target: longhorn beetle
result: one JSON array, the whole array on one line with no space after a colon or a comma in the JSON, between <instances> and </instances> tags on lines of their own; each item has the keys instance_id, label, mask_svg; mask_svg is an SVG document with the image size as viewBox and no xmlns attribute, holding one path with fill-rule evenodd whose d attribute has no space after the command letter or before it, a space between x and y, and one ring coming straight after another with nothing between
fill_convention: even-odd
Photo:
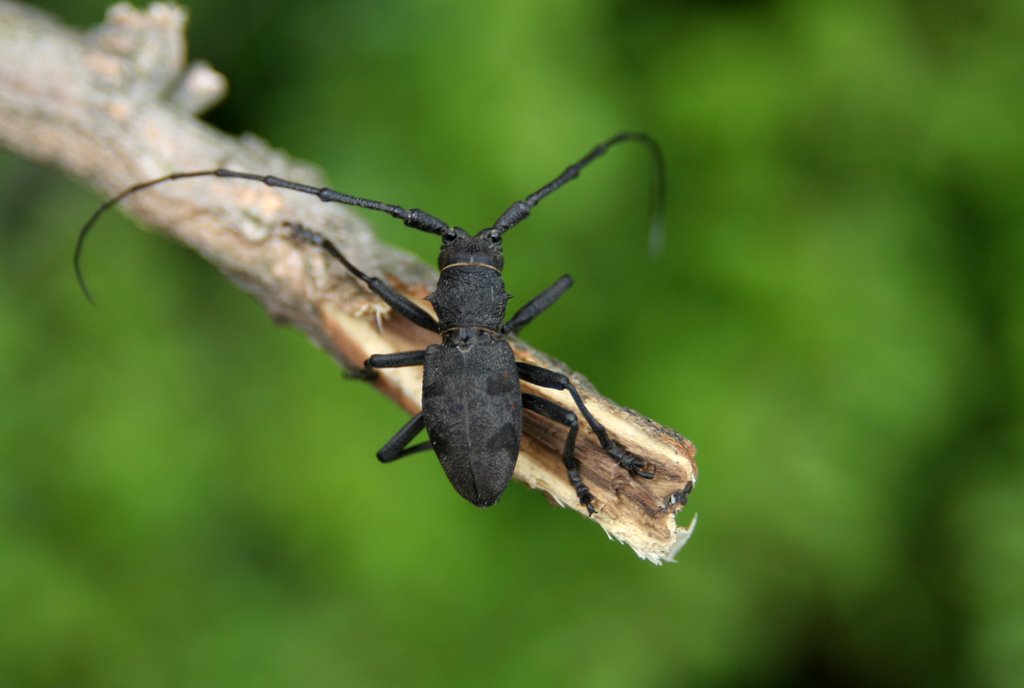
<instances>
[{"instance_id":1,"label":"longhorn beetle","mask_svg":"<svg viewBox=\"0 0 1024 688\"><path fill-rule=\"evenodd\" d=\"M335 202L387 213L413 228L442 237L438 263L440 274L435 291L427 297L437 319L379 278L369 276L351 263L331 241L302 226L286 223L296 238L320 247L366 285L398 313L420 327L440 335L442 341L423 350L371 355L357 375L368 379L376 376L376 369L423 366L422 412L415 415L376 453L381 463L433 448L450 482L461 496L479 507L495 505L511 480L518 455L522 431L522 411L527 410L567 427L562 459L580 503L593 515L593 496L581 478L574 449L579 426L576 413L549 400L520 390L520 380L549 389L568 391L605 453L633 476L650 479L654 472L645 462L619 446L590 412L576 388L564 374L516 360L505 337L516 333L556 302L573 283L566 274L505 320L508 296L503 285L502 235L526 218L538 202L577 176L581 170L619 142L634 141L647 145L654 163L652 202L652 234L660 221L664 192L664 163L658 144L645 133L625 132L604 141L539 190L510 206L494 224L473 235L428 213L344 194L329 188L318 188L274 177L223 169L174 173L130 187L100 206L81 229L75 249L74 268L83 293L91 300L82 273L80 259L85 237L100 215L126 197L164 182L205 176L249 180L318 197L322 202ZM430 441L410 444L424 427Z\"/></svg>"}]
</instances>

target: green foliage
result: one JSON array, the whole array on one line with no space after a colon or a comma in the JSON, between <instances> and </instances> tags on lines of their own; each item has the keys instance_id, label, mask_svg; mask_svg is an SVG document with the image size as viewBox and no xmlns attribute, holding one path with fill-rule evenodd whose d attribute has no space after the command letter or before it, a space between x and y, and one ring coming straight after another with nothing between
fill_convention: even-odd
<instances>
[{"instance_id":1,"label":"green foliage","mask_svg":"<svg viewBox=\"0 0 1024 688\"><path fill-rule=\"evenodd\" d=\"M687 513L701 512L701 525L675 565L655 569L603 537L598 529L516 484L494 510L477 510L457 498L428 454L383 467L372 456L404 416L370 389L341 379L334 364L293 331L269 327L266 315L198 258L113 216L96 233L85 262L99 306L91 309L77 292L69 264L75 231L100 199L53 173L3 154L0 169L0 686L317 686L1016 685L1024 671L1024 467L1024 196L1019 188L1024 161L1024 5L1019 2L598 2L216 2L192 2L191 50L229 75L233 93L209 118L230 131L248 130L322 166L339 190L426 209L463 226L478 228L608 134L636 127L665 143L670 175L668 251L652 261L645 256L646 167L640 154L619 149L544 204L506 239L508 280L519 305L566 270L578 283L552 314L531 325L525 337L587 374L604 393L688 434L698 445L701 477ZM103 2L51 0L37 3L82 26L100 20ZM433 260L434 241L374 217L381 236Z\"/></svg>"}]
</instances>

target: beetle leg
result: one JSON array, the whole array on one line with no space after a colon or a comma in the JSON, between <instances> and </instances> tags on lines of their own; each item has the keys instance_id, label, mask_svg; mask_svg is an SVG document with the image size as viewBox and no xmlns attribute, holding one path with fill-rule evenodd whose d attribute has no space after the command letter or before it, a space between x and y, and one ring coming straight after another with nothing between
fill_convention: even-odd
<instances>
[{"instance_id":1,"label":"beetle leg","mask_svg":"<svg viewBox=\"0 0 1024 688\"><path fill-rule=\"evenodd\" d=\"M407 446L420 431L424 428L425 424L422 412L412 417L377 453L378 460L384 463L390 462L411 454L427 450L432 446L429 441L420 443L412 446Z\"/></svg>"},{"instance_id":2,"label":"beetle leg","mask_svg":"<svg viewBox=\"0 0 1024 688\"><path fill-rule=\"evenodd\" d=\"M605 428L590 412L576 388L564 374L527 363L517 361L517 367L521 380L546 388L568 391L572 397L576 405L597 437L604 451L632 475L649 479L654 477L654 471L649 469L646 462L630 453L610 438Z\"/></svg>"},{"instance_id":3,"label":"beetle leg","mask_svg":"<svg viewBox=\"0 0 1024 688\"><path fill-rule=\"evenodd\" d=\"M579 426L576 414L569 410L547 399L528 393L522 393L523 408L561 424L569 428L567 437L563 452L563 464L565 465L570 483L574 488L581 504L587 508L589 514L594 514L593 497L579 475L579 463L575 456L575 442Z\"/></svg>"},{"instance_id":4,"label":"beetle leg","mask_svg":"<svg viewBox=\"0 0 1024 688\"><path fill-rule=\"evenodd\" d=\"M433 448L429 441L411 446L407 446L425 426L423 413L413 416L377 453L378 460L385 463L390 462L411 454L427 450ZM377 376L376 369L383 368L392 368L422 365L425 358L425 350L420 350L383 354L374 354L367 359L362 368L351 373L352 377L371 379Z\"/></svg>"},{"instance_id":5,"label":"beetle leg","mask_svg":"<svg viewBox=\"0 0 1024 688\"><path fill-rule=\"evenodd\" d=\"M423 365L425 357L425 350L399 352L387 354L375 354L370 356L359 369L351 369L346 372L346 376L354 379L371 380L377 377L376 369L385 368L392 368Z\"/></svg>"},{"instance_id":6,"label":"beetle leg","mask_svg":"<svg viewBox=\"0 0 1024 688\"><path fill-rule=\"evenodd\" d=\"M438 322L424 310L379 278L368 276L351 263L332 242L321 235L299 224L287 222L283 225L288 227L296 237L321 248L338 261L342 263L349 272L364 283L398 313L415 324L432 332L438 332Z\"/></svg>"},{"instance_id":7,"label":"beetle leg","mask_svg":"<svg viewBox=\"0 0 1024 688\"><path fill-rule=\"evenodd\" d=\"M573 284L572 278L568 275L563 275L559 280L535 297L518 310L508 322L503 326L503 332L510 333L516 333L540 314L556 302Z\"/></svg>"}]
</instances>

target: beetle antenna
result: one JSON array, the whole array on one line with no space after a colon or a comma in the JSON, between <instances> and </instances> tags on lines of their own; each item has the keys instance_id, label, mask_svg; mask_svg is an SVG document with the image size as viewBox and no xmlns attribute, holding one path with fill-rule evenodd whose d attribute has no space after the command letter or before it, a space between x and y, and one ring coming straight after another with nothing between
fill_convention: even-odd
<instances>
[{"instance_id":1,"label":"beetle antenna","mask_svg":"<svg viewBox=\"0 0 1024 688\"><path fill-rule=\"evenodd\" d=\"M611 147L624 141L637 141L645 144L652 156L652 177L650 207L650 224L648 240L649 251L653 254L659 252L664 243L665 167L664 159L660 147L654 139L642 132L623 132L599 144L580 160L570 166L556 178L529 196L511 205L502 215L492 228L502 235L527 217L535 205L542 199L578 176L583 168L601 156Z\"/></svg>"},{"instance_id":2,"label":"beetle antenna","mask_svg":"<svg viewBox=\"0 0 1024 688\"><path fill-rule=\"evenodd\" d=\"M94 302L85 281L81 267L81 255L85 239L92 227L104 212L132 194L169 181L206 176L243 179L260 182L268 186L287 189L316 196L323 202L335 202L386 213L403 221L405 225L436 235L443 235L451 231L450 226L439 218L419 209L406 209L398 206L344 194L326 187L315 187L267 175L260 175L224 169L191 172L173 173L160 178L140 183L126 189L104 203L96 210L79 232L74 254L74 268L79 285L90 304Z\"/></svg>"},{"instance_id":3,"label":"beetle antenna","mask_svg":"<svg viewBox=\"0 0 1024 688\"><path fill-rule=\"evenodd\" d=\"M664 157L660 146L651 138L645 135L643 140L651 154L651 184L649 200L649 215L648 252L650 256L657 256L664 248L666 239L665 218L666 188L666 167Z\"/></svg>"},{"instance_id":4,"label":"beetle antenna","mask_svg":"<svg viewBox=\"0 0 1024 688\"><path fill-rule=\"evenodd\" d=\"M201 172L177 173L171 174L164 177L135 185L125 190L103 203L91 216L79 232L76 243L73 260L76 277L83 294L90 303L95 303L87 286L81 266L81 257L86 237L97 220L110 208L117 204L126 197L137 192L164 182L185 178L212 175L214 171L199 171Z\"/></svg>"}]
</instances>

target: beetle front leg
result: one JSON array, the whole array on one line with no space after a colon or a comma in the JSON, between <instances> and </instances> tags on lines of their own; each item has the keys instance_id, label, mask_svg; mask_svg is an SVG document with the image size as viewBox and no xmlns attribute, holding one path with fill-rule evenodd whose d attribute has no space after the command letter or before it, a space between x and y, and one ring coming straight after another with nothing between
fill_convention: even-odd
<instances>
[{"instance_id":1,"label":"beetle front leg","mask_svg":"<svg viewBox=\"0 0 1024 688\"><path fill-rule=\"evenodd\" d=\"M576 388L564 374L553 371L531 364L517 361L516 364L521 380L546 388L566 391L570 393L576 405L599 440L603 450L632 475L650 479L654 477L654 471L649 469L645 461L627 451L611 439L604 427L590 412Z\"/></svg>"},{"instance_id":2,"label":"beetle front leg","mask_svg":"<svg viewBox=\"0 0 1024 688\"><path fill-rule=\"evenodd\" d=\"M532 299L515 313L511 319L503 327L503 332L515 334L540 314L556 302L573 284L572 278L568 275L563 275L559 280Z\"/></svg>"},{"instance_id":3,"label":"beetle front leg","mask_svg":"<svg viewBox=\"0 0 1024 688\"><path fill-rule=\"evenodd\" d=\"M291 230L294 236L306 242L319 247L344 266L353 276L362 281L375 293L398 313L420 327L432 332L438 332L438 322L424 310L379 278L367 275L350 262L330 240L300 224L285 221L284 226Z\"/></svg>"}]
</instances>

